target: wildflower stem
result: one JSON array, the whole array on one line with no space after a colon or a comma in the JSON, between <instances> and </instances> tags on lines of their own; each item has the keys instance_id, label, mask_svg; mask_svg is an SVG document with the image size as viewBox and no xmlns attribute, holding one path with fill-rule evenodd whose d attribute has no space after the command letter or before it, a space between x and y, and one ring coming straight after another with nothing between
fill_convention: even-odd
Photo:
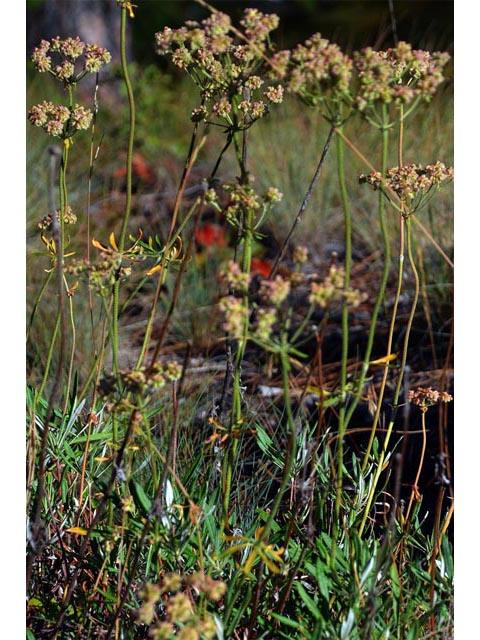
<instances>
[{"instance_id":1,"label":"wildflower stem","mask_svg":"<svg viewBox=\"0 0 480 640\"><path fill-rule=\"evenodd\" d=\"M271 270L269 277L269 279L273 279L284 256L288 247L290 241L298 224L299 224L306 209L315 185L320 175L335 129L333 126L331 126L317 167L312 179L303 199L301 206L287 235L280 251L276 258Z\"/></svg>"},{"instance_id":2,"label":"wildflower stem","mask_svg":"<svg viewBox=\"0 0 480 640\"><path fill-rule=\"evenodd\" d=\"M127 6L123 3L121 10L120 46L121 62L121 66L128 97L130 118L129 123L129 131L126 166L126 195L125 210L118 244L119 252L123 252L131 208L132 184L132 167L133 149L135 129L135 104L132 86L130 80L126 56L126 34ZM112 345L113 367L115 374L118 375L119 364L118 359L118 345L119 301L120 281L117 275L113 287L112 331Z\"/></svg>"},{"instance_id":3,"label":"wildflower stem","mask_svg":"<svg viewBox=\"0 0 480 640\"><path fill-rule=\"evenodd\" d=\"M406 239L407 251L411 268L414 275L415 283L415 289L410 312L405 331L401 364L397 380L394 396L392 403L393 409L387 429L381 453L377 464L377 468L369 494L364 514L359 530L359 535L362 535L380 476L382 472L388 446L395 422L406 363L407 358L410 335L419 295L419 278L413 258L412 247L411 220L411 215L402 216L401 223L401 238L403 242L404 227L406 231ZM391 343L401 289L401 281L403 277L403 251L401 250L399 269L399 281L390 330L388 355L391 353ZM381 390L379 396L378 405L374 421L374 426L378 421L379 410L383 399L388 371L388 364L386 364Z\"/></svg>"},{"instance_id":4,"label":"wildflower stem","mask_svg":"<svg viewBox=\"0 0 480 640\"><path fill-rule=\"evenodd\" d=\"M347 395L346 391L349 329L348 322L348 305L345 299L342 304L342 347L340 381L340 401L338 431L336 488L334 528L337 528L340 515L341 497L343 477L343 470L344 438L346 427L346 409ZM346 185L345 177L344 144L341 137L337 135L337 159L338 175L345 221L345 267L344 290L348 291L350 284L352 249L352 235L351 212Z\"/></svg>"},{"instance_id":5,"label":"wildflower stem","mask_svg":"<svg viewBox=\"0 0 480 640\"><path fill-rule=\"evenodd\" d=\"M196 144L198 129L198 123L195 123L192 133L189 150L187 155L175 201L169 232L159 271L157 286L151 308L140 353L138 357L136 367L139 368L144 361L153 327L153 323L159 299L166 276L166 272L171 243L181 204L186 183L192 167L196 160L198 154L206 139L205 135L198 145Z\"/></svg>"},{"instance_id":6,"label":"wildflower stem","mask_svg":"<svg viewBox=\"0 0 480 640\"><path fill-rule=\"evenodd\" d=\"M384 265L379 289L374 307L372 312L366 350L362 367L360 378L358 382L357 394L349 409L346 418L346 423L348 424L359 401L368 370L375 334L377 320L380 308L384 298L391 264L391 257L390 240L385 215L385 195L380 191L378 205L379 221L383 239L384 247ZM382 129L381 170L382 178L386 174L388 159L388 150L389 130L385 125ZM378 424L378 419L371 430L370 437L362 467L362 473L364 473L369 459L371 449L375 436L376 427ZM384 104L383 109L383 123L386 125L388 117L386 106Z\"/></svg>"}]
</instances>

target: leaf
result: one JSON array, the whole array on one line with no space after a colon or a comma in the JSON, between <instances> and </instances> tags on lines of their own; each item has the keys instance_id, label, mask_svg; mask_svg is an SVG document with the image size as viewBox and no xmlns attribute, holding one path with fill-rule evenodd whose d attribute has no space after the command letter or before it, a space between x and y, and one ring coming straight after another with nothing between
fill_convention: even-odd
<instances>
[{"instance_id":1,"label":"leaf","mask_svg":"<svg viewBox=\"0 0 480 640\"><path fill-rule=\"evenodd\" d=\"M147 271L146 275L148 276L152 275L157 272L161 270L162 266L163 265L159 264Z\"/></svg>"},{"instance_id":2,"label":"leaf","mask_svg":"<svg viewBox=\"0 0 480 640\"><path fill-rule=\"evenodd\" d=\"M146 515L149 513L151 506L151 501L145 492L142 486L135 480L131 480L129 483L129 487L134 499L136 506L140 508L144 515Z\"/></svg>"},{"instance_id":3,"label":"leaf","mask_svg":"<svg viewBox=\"0 0 480 640\"><path fill-rule=\"evenodd\" d=\"M92 238L92 245L96 248L102 251L110 252L110 250L106 247L104 246L98 241L94 238Z\"/></svg>"},{"instance_id":4,"label":"leaf","mask_svg":"<svg viewBox=\"0 0 480 640\"><path fill-rule=\"evenodd\" d=\"M112 247L118 252L119 250L115 239L114 232L112 231L109 237L109 240Z\"/></svg>"},{"instance_id":5,"label":"leaf","mask_svg":"<svg viewBox=\"0 0 480 640\"><path fill-rule=\"evenodd\" d=\"M174 498L173 489L171 482L167 479L165 482L165 488L164 486L165 496L165 503L167 507L171 507L173 503Z\"/></svg>"},{"instance_id":6,"label":"leaf","mask_svg":"<svg viewBox=\"0 0 480 640\"><path fill-rule=\"evenodd\" d=\"M322 563L318 559L316 569L316 577L320 592L328 602L330 595L330 581L326 575L322 567Z\"/></svg>"},{"instance_id":7,"label":"leaf","mask_svg":"<svg viewBox=\"0 0 480 640\"><path fill-rule=\"evenodd\" d=\"M369 362L369 365L377 365L386 364L391 362L397 358L397 354L393 353L394 354L387 355L383 357Z\"/></svg>"},{"instance_id":8,"label":"leaf","mask_svg":"<svg viewBox=\"0 0 480 640\"><path fill-rule=\"evenodd\" d=\"M303 630L302 625L298 622L294 620L292 620L282 615L272 612L271 614L273 618L277 620L287 626L298 630Z\"/></svg>"},{"instance_id":9,"label":"leaf","mask_svg":"<svg viewBox=\"0 0 480 640\"><path fill-rule=\"evenodd\" d=\"M349 635L353 628L355 617L353 609L349 609L347 617L343 622L341 626L340 635L341 640L348 640Z\"/></svg>"},{"instance_id":10,"label":"leaf","mask_svg":"<svg viewBox=\"0 0 480 640\"><path fill-rule=\"evenodd\" d=\"M84 536L88 534L88 530L84 528L80 527L72 527L68 529L66 529L66 533L67 532L79 535Z\"/></svg>"},{"instance_id":11,"label":"leaf","mask_svg":"<svg viewBox=\"0 0 480 640\"><path fill-rule=\"evenodd\" d=\"M306 590L300 582L296 582L295 586L302 600L306 606L312 614L316 621L320 616L320 612L316 602L310 597Z\"/></svg>"}]
</instances>

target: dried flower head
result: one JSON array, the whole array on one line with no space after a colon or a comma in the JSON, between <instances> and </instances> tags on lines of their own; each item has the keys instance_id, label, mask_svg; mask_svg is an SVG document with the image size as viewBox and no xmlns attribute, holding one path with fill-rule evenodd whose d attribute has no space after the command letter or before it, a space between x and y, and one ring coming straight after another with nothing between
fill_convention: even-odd
<instances>
[{"instance_id":1,"label":"dried flower head","mask_svg":"<svg viewBox=\"0 0 480 640\"><path fill-rule=\"evenodd\" d=\"M408 164L401 167L395 167L388 169L385 178L378 172L372 172L367 175L363 174L359 175L359 183L367 183L373 186L374 190L381 189L390 189L396 193L409 212L416 210L425 203L426 198L434 188L438 188L441 184L453 181L454 171L452 167L446 167L443 162L437 161L436 163L424 166L415 164Z\"/></svg>"},{"instance_id":2,"label":"dried flower head","mask_svg":"<svg viewBox=\"0 0 480 640\"><path fill-rule=\"evenodd\" d=\"M269 103L282 102L282 87L269 87L266 92L266 103L257 95L264 82L265 64L262 56L268 45L268 35L278 24L278 16L264 14L256 9L246 9L241 24L248 38L248 42L239 44L230 33L232 27L230 18L222 12L216 12L199 23L194 21L187 21L183 27L176 29L166 27L155 35L158 55L169 57L176 66L186 72L200 90L203 104L192 111L193 122L207 121L210 117L226 121L222 125L226 127L239 126L250 127L255 120L267 115ZM243 116L241 126L233 116L238 112ZM242 100L238 100L238 95L242 96Z\"/></svg>"},{"instance_id":3,"label":"dried flower head","mask_svg":"<svg viewBox=\"0 0 480 640\"><path fill-rule=\"evenodd\" d=\"M280 306L288 296L290 292L291 285L289 280L285 280L281 275L277 275L273 281L269 280L262 281L260 291L260 295L266 302L275 306L276 307Z\"/></svg>"},{"instance_id":4,"label":"dried flower head","mask_svg":"<svg viewBox=\"0 0 480 640\"><path fill-rule=\"evenodd\" d=\"M449 393L436 391L432 387L422 388L421 387L409 391L408 398L409 402L418 406L425 412L429 407L441 402L449 402L453 400L453 398Z\"/></svg>"},{"instance_id":5,"label":"dried flower head","mask_svg":"<svg viewBox=\"0 0 480 640\"><path fill-rule=\"evenodd\" d=\"M223 280L233 289L242 292L247 292L251 280L250 274L243 272L238 264L232 260L229 260L225 269L220 274Z\"/></svg>"},{"instance_id":6,"label":"dried flower head","mask_svg":"<svg viewBox=\"0 0 480 640\"><path fill-rule=\"evenodd\" d=\"M239 299L233 296L228 296L220 299L220 309L225 315L225 321L223 325L224 330L234 338L237 339L244 337L248 319L248 309L244 303Z\"/></svg>"},{"instance_id":7,"label":"dried flower head","mask_svg":"<svg viewBox=\"0 0 480 640\"><path fill-rule=\"evenodd\" d=\"M343 100L348 98L351 83L353 62L347 55L342 52L339 46L322 37L320 33L316 33L303 44L299 44L291 53L289 64L285 76L288 90L299 95L301 99L311 106L323 107L327 104L330 112L334 102ZM287 56L283 53L283 59L287 60Z\"/></svg>"},{"instance_id":8,"label":"dried flower head","mask_svg":"<svg viewBox=\"0 0 480 640\"><path fill-rule=\"evenodd\" d=\"M62 216L60 209L55 212L55 216L58 221L61 221L62 217L65 224L73 224L77 222L77 217L73 211L71 206L67 205L64 215ZM52 214L48 214L43 217L38 226L42 231L47 230L51 227L52 223Z\"/></svg>"},{"instance_id":9,"label":"dried flower head","mask_svg":"<svg viewBox=\"0 0 480 640\"><path fill-rule=\"evenodd\" d=\"M34 50L32 56L32 60L37 70L41 73L48 72L57 79L65 84L73 85L88 73L97 73L104 65L110 63L111 55L106 49L95 44L89 44L81 41L79 37L62 39L58 36L49 41L44 39ZM53 66L51 53L60 61ZM84 56L83 63L79 60L82 55Z\"/></svg>"},{"instance_id":10,"label":"dried flower head","mask_svg":"<svg viewBox=\"0 0 480 640\"><path fill-rule=\"evenodd\" d=\"M376 103L409 105L415 99L430 101L439 86L444 80L444 69L450 58L449 54L445 52L438 52L432 53L420 50L412 50L412 46L404 42L399 42L395 48L390 48L385 51L376 51L369 47L354 53L354 63L358 76L358 87L355 98L355 102L360 111L364 112L370 107L374 107Z\"/></svg>"}]
</instances>

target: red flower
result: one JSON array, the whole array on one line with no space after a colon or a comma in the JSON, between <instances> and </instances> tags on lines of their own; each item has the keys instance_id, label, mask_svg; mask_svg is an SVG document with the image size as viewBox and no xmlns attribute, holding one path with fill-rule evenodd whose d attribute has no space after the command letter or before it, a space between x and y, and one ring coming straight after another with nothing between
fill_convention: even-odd
<instances>
[{"instance_id":1,"label":"red flower","mask_svg":"<svg viewBox=\"0 0 480 640\"><path fill-rule=\"evenodd\" d=\"M133 174L147 184L154 185L156 182L156 178L155 173L152 167L140 153L133 153L132 166ZM126 177L126 167L121 167L114 171L114 177L118 178L122 178Z\"/></svg>"},{"instance_id":2,"label":"red flower","mask_svg":"<svg viewBox=\"0 0 480 640\"><path fill-rule=\"evenodd\" d=\"M251 261L251 271L256 273L266 278L268 278L270 274L272 266L270 261L266 260L262 260L254 257Z\"/></svg>"},{"instance_id":3,"label":"red flower","mask_svg":"<svg viewBox=\"0 0 480 640\"><path fill-rule=\"evenodd\" d=\"M198 244L206 246L225 246L228 244L224 229L218 225L210 223L205 223L195 231L195 239Z\"/></svg>"}]
</instances>

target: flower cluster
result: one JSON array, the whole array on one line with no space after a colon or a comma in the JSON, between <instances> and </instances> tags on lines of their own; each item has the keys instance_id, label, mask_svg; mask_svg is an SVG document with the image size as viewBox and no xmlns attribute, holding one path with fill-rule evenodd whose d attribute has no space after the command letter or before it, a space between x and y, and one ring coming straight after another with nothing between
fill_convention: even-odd
<instances>
[{"instance_id":1,"label":"flower cluster","mask_svg":"<svg viewBox=\"0 0 480 640\"><path fill-rule=\"evenodd\" d=\"M201 91L202 104L192 111L191 118L193 122L207 121L213 117L223 119L228 127L247 127L268 113L270 104L280 103L283 99L283 89L281 85L264 86L264 80L257 74L262 72L263 56L267 48L270 32L278 26L279 18L274 14L264 14L256 9L245 9L243 18L240 22L248 39L247 44L238 44L230 34L232 24L229 17L221 12L216 12L201 22L189 21L182 27L178 29L165 28L156 34L157 54L165 56L169 56L173 64L188 74Z\"/></svg>"},{"instance_id":2,"label":"flower cluster","mask_svg":"<svg viewBox=\"0 0 480 640\"><path fill-rule=\"evenodd\" d=\"M300 265L306 263L308 259L308 251L307 247L300 245L296 247L295 248L293 255L293 260L295 264Z\"/></svg>"},{"instance_id":3,"label":"flower cluster","mask_svg":"<svg viewBox=\"0 0 480 640\"><path fill-rule=\"evenodd\" d=\"M170 640L175 637L181 640L208 640L216 637L217 628L213 616L208 613L201 613L191 593L201 594L204 599L213 603L219 601L225 593L226 587L224 582L215 580L202 572L198 572L185 577L175 574L165 574L161 585L157 584L147 583L140 594L143 603L137 611L137 618L139 623L150 625L149 634L154 640ZM162 597L164 618L160 620L158 603Z\"/></svg>"},{"instance_id":4,"label":"flower cluster","mask_svg":"<svg viewBox=\"0 0 480 640\"><path fill-rule=\"evenodd\" d=\"M420 407L424 411L426 411L428 407L432 406L440 402L449 402L453 400L453 398L449 393L436 391L432 387L424 388L420 387L414 390L410 390L408 396L408 401Z\"/></svg>"},{"instance_id":5,"label":"flower cluster","mask_svg":"<svg viewBox=\"0 0 480 640\"><path fill-rule=\"evenodd\" d=\"M269 304L279 307L286 299L290 292L291 285L289 280L284 279L281 275L277 275L273 281L267 280L262 281L260 291L260 297Z\"/></svg>"},{"instance_id":6,"label":"flower cluster","mask_svg":"<svg viewBox=\"0 0 480 640\"><path fill-rule=\"evenodd\" d=\"M417 97L427 102L431 100L438 87L444 80L444 69L450 58L449 54L445 52L431 52L419 50L412 50L412 46L404 42L399 42L395 48L390 48L385 51L376 51L369 47L354 53L354 64L358 74L359 84L355 101L357 107L362 112L376 103L391 104L409 104Z\"/></svg>"},{"instance_id":7,"label":"flower cluster","mask_svg":"<svg viewBox=\"0 0 480 640\"><path fill-rule=\"evenodd\" d=\"M44 129L48 135L65 139L72 137L76 131L88 129L93 118L93 114L91 110L77 104L71 109L63 105L56 105L50 101L43 101L41 104L35 105L29 111L28 118L33 125Z\"/></svg>"},{"instance_id":8,"label":"flower cluster","mask_svg":"<svg viewBox=\"0 0 480 640\"><path fill-rule=\"evenodd\" d=\"M249 312L247 307L242 300L233 296L226 296L220 300L220 310L225 314L225 321L222 328L233 338L240 339L244 337L245 331L247 325Z\"/></svg>"},{"instance_id":9,"label":"flower cluster","mask_svg":"<svg viewBox=\"0 0 480 640\"><path fill-rule=\"evenodd\" d=\"M266 308L258 308L256 316L256 325L254 329L253 336L263 342L268 342L270 338L275 324L277 320L277 309L270 307Z\"/></svg>"},{"instance_id":10,"label":"flower cluster","mask_svg":"<svg viewBox=\"0 0 480 640\"><path fill-rule=\"evenodd\" d=\"M310 106L323 106L325 101L345 99L350 89L353 63L350 57L343 53L339 46L322 37L320 33L315 33L303 44L299 44L292 52L279 52L271 61L280 68L280 76L284 78L289 91L296 93Z\"/></svg>"},{"instance_id":11,"label":"flower cluster","mask_svg":"<svg viewBox=\"0 0 480 640\"><path fill-rule=\"evenodd\" d=\"M58 37L53 38L51 42L43 39L32 55L32 60L37 70L41 73L48 72L56 78L66 84L75 84L84 76L89 73L97 73L104 65L110 63L111 55L106 49L95 44L84 43L77 35L76 39L69 37L65 39ZM52 54L56 54L59 63L55 64L52 60ZM83 55L83 62L78 61Z\"/></svg>"},{"instance_id":12,"label":"flower cluster","mask_svg":"<svg viewBox=\"0 0 480 640\"><path fill-rule=\"evenodd\" d=\"M378 172L372 172L367 175L363 174L359 175L359 183L367 183L373 186L374 190L381 189L390 189L397 195L409 211L418 209L424 202L426 197L433 188L438 187L443 183L453 181L454 171L452 167L446 167L443 162L437 161L436 163L424 166L415 164L410 164L399 167L388 168L385 178Z\"/></svg>"},{"instance_id":13,"label":"flower cluster","mask_svg":"<svg viewBox=\"0 0 480 640\"><path fill-rule=\"evenodd\" d=\"M235 228L241 228L243 215L247 211L253 212L257 216L255 226L257 228L274 205L282 200L283 195L276 187L269 187L262 196L256 193L251 185L240 184L238 182L232 185L229 184L223 185L224 190L231 195L227 206L225 210L225 215L228 222Z\"/></svg>"},{"instance_id":14,"label":"flower cluster","mask_svg":"<svg viewBox=\"0 0 480 640\"><path fill-rule=\"evenodd\" d=\"M67 205L65 212L62 217L61 210L57 210L54 215L59 222L63 218L64 224L73 224L77 222L77 216L73 213L71 205ZM38 224L39 229L43 231L50 229L52 225L53 218L52 214L46 214Z\"/></svg>"},{"instance_id":15,"label":"flower cluster","mask_svg":"<svg viewBox=\"0 0 480 640\"><path fill-rule=\"evenodd\" d=\"M92 286L101 293L108 289L114 284L116 280L123 280L131 275L131 267L127 266L122 266L122 261L120 256L116 256L112 254L101 253L99 258L96 262L92 262L86 259L73 260L64 267L65 272L75 276L88 276Z\"/></svg>"},{"instance_id":16,"label":"flower cluster","mask_svg":"<svg viewBox=\"0 0 480 640\"><path fill-rule=\"evenodd\" d=\"M154 391L163 388L167 383L176 381L181 377L182 371L182 367L176 361L165 363L155 362L150 368L143 367L136 369L126 369L119 371L119 376L121 384L121 395L123 396L128 393L135 395L148 396ZM107 397L114 398L119 392L117 379L116 375L105 373L99 383L98 390L102 396Z\"/></svg>"},{"instance_id":17,"label":"flower cluster","mask_svg":"<svg viewBox=\"0 0 480 640\"><path fill-rule=\"evenodd\" d=\"M321 283L312 282L310 290L309 302L324 309L328 307L333 303L337 301L344 301L350 306L356 308L367 299L367 295L358 290L350 289L345 289L344 283L345 281L345 273L343 268L332 264L328 274Z\"/></svg>"},{"instance_id":18,"label":"flower cluster","mask_svg":"<svg viewBox=\"0 0 480 640\"><path fill-rule=\"evenodd\" d=\"M247 292L248 290L251 278L249 274L243 272L238 264L230 259L225 269L220 273L221 277L227 284L231 288L237 291L243 292Z\"/></svg>"}]
</instances>

